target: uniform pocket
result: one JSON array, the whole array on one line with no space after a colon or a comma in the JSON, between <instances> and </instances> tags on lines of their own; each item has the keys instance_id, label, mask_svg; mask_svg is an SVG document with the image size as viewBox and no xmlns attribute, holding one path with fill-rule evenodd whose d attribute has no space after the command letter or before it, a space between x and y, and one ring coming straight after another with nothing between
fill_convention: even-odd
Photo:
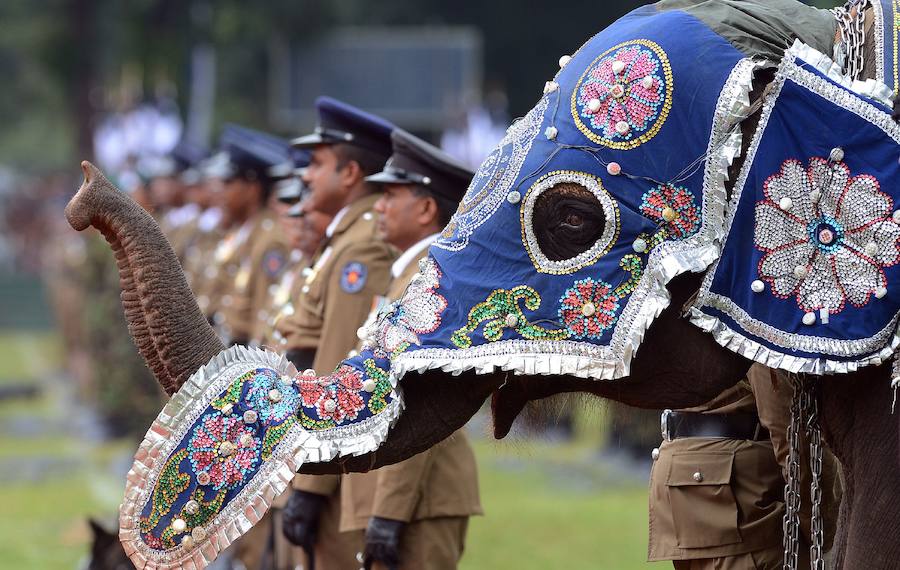
<instances>
[{"instance_id":1,"label":"uniform pocket","mask_svg":"<svg viewBox=\"0 0 900 570\"><path fill-rule=\"evenodd\" d=\"M677 545L681 548L704 548L738 543L742 541L738 528L738 511L731 484L734 454L730 452L685 452L673 454L666 485L672 510Z\"/></svg>"}]
</instances>

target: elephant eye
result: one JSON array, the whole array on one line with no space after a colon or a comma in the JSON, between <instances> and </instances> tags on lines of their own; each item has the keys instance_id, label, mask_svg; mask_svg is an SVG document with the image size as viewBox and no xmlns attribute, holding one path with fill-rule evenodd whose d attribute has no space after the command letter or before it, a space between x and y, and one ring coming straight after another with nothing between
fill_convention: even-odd
<instances>
[{"instance_id":1,"label":"elephant eye","mask_svg":"<svg viewBox=\"0 0 900 570\"><path fill-rule=\"evenodd\" d=\"M544 176L529 189L523 201L522 213L523 235L526 247L532 260L539 271L549 273L569 273L592 263L609 250L617 233L618 225L618 210L615 202L603 188L599 180L586 173L559 171Z\"/></svg>"},{"instance_id":2,"label":"elephant eye","mask_svg":"<svg viewBox=\"0 0 900 570\"><path fill-rule=\"evenodd\" d=\"M535 202L534 230L539 247L547 258L554 261L560 261L574 257L586 251L602 236L606 223L602 205L596 197L585 188L574 184L567 183L558 185L541 194Z\"/></svg>"}]
</instances>

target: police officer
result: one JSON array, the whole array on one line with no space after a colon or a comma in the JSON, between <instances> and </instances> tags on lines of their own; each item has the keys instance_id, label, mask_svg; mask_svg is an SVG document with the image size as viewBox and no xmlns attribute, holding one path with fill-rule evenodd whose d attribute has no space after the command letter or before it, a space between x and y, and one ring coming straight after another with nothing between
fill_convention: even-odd
<instances>
[{"instance_id":1,"label":"police officer","mask_svg":"<svg viewBox=\"0 0 900 570\"><path fill-rule=\"evenodd\" d=\"M293 145L313 152L303 180L310 188L308 208L334 217L326 232L326 238L301 286L301 294L293 303L294 314L280 320L276 326L289 359L301 370L312 367L324 374L330 373L357 343L356 331L370 310L374 296L385 294L390 278L390 269L395 257L393 250L378 237L372 208L379 196L377 185L366 181L367 176L380 172L391 153L390 135L394 125L361 110L331 98L321 97L316 102L319 121L314 133L295 140ZM284 510L284 533L291 541L314 553L315 567L319 570L355 568L356 554L362 548L362 532L339 533L339 476L330 476L297 476L294 482L295 491Z\"/></svg>"},{"instance_id":2,"label":"police officer","mask_svg":"<svg viewBox=\"0 0 900 570\"><path fill-rule=\"evenodd\" d=\"M216 251L212 271L211 297L219 299L213 314L213 321L226 344L248 344L253 332L258 312L267 301L270 286L278 282L287 264L288 249L281 232L277 231L273 215L267 206L274 181L268 175L270 167L285 161L288 149L286 142L261 132L234 125L227 125L221 135L220 146L223 150L212 172L221 183L219 197L226 223L231 229Z\"/></svg>"},{"instance_id":3,"label":"police officer","mask_svg":"<svg viewBox=\"0 0 900 570\"><path fill-rule=\"evenodd\" d=\"M432 569L436 570L455 569L462 555L469 517L483 512L480 504L475 457L464 430L460 430L442 443L405 461L367 473L344 475L341 484L341 530L345 532L365 529L364 568ZM387 295L388 303L399 299L418 271L418 262L428 256L428 249L448 222L466 191L473 173L439 149L397 128L392 134L393 154L381 173L368 177L368 181L383 185L384 193L374 206L378 215L378 231L385 241L403 252L391 267L392 280Z\"/></svg>"},{"instance_id":4,"label":"police officer","mask_svg":"<svg viewBox=\"0 0 900 570\"><path fill-rule=\"evenodd\" d=\"M790 414L791 388L782 375L755 363L745 379L703 406L681 411L666 410L663 414L663 444L652 453L655 460L651 470L648 561L671 560L677 570L734 569L781 569L783 560L782 525L785 510L783 469L786 455L786 433ZM833 496L835 467L830 455L825 462L824 499L827 506L839 503ZM826 551L830 549L834 528L827 520ZM808 547L800 546L801 565L808 564ZM807 514L803 527L809 526Z\"/></svg>"}]
</instances>

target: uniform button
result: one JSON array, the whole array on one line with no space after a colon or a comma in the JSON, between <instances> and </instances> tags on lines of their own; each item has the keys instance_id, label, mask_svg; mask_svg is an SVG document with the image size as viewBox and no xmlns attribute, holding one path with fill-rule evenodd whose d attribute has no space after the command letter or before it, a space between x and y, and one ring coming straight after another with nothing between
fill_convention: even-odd
<instances>
[{"instance_id":1,"label":"uniform button","mask_svg":"<svg viewBox=\"0 0 900 570\"><path fill-rule=\"evenodd\" d=\"M303 294L307 294L309 292L310 288L308 285L304 285L301 290L301 291Z\"/></svg>"},{"instance_id":2,"label":"uniform button","mask_svg":"<svg viewBox=\"0 0 900 570\"><path fill-rule=\"evenodd\" d=\"M701 472L697 470L692 476L693 480L697 482L702 482L704 478Z\"/></svg>"},{"instance_id":3,"label":"uniform button","mask_svg":"<svg viewBox=\"0 0 900 570\"><path fill-rule=\"evenodd\" d=\"M660 454L660 452L659 448L654 448L651 452L651 457L654 461L658 459Z\"/></svg>"},{"instance_id":4,"label":"uniform button","mask_svg":"<svg viewBox=\"0 0 900 570\"><path fill-rule=\"evenodd\" d=\"M287 340L286 338L282 338L279 340L279 344L283 346L287 344Z\"/></svg>"},{"instance_id":5,"label":"uniform button","mask_svg":"<svg viewBox=\"0 0 900 570\"><path fill-rule=\"evenodd\" d=\"M363 553L361 552L357 552L356 554L356 558L357 562L362 563L364 562Z\"/></svg>"},{"instance_id":6,"label":"uniform button","mask_svg":"<svg viewBox=\"0 0 900 570\"><path fill-rule=\"evenodd\" d=\"M367 221L371 221L373 219L373 215L371 212L367 212L362 215L363 219Z\"/></svg>"}]
</instances>

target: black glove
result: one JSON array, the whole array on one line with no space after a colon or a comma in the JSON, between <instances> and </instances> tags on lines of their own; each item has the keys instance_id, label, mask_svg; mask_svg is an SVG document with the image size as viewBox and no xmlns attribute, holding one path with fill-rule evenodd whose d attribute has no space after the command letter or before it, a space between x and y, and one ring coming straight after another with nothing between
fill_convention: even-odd
<instances>
[{"instance_id":1,"label":"black glove","mask_svg":"<svg viewBox=\"0 0 900 570\"><path fill-rule=\"evenodd\" d=\"M364 570L370 570L374 562L380 562L385 565L391 570L396 570L400 563L400 538L406 523L400 521L376 517L371 517L368 523L365 535L364 562Z\"/></svg>"},{"instance_id":2,"label":"black glove","mask_svg":"<svg viewBox=\"0 0 900 570\"><path fill-rule=\"evenodd\" d=\"M317 536L320 515L328 499L325 495L294 490L282 512L282 531L286 538L292 543L304 549L308 556L312 558Z\"/></svg>"}]
</instances>

